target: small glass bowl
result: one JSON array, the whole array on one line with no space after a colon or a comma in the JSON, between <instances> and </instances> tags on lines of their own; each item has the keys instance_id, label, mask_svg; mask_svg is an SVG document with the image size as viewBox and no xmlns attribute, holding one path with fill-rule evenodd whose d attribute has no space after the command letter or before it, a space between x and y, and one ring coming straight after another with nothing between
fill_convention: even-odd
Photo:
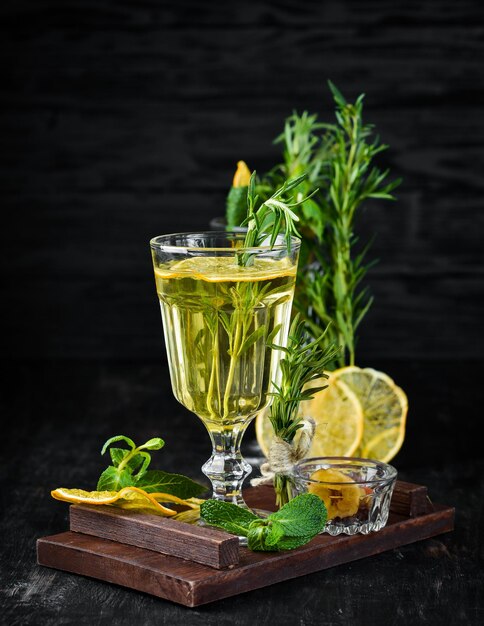
<instances>
[{"instance_id":1,"label":"small glass bowl","mask_svg":"<svg viewBox=\"0 0 484 626\"><path fill-rule=\"evenodd\" d=\"M318 495L325 503L328 513L327 523L323 531L334 536L344 533L348 535L365 534L379 530L387 524L391 499L398 471L391 465L370 459L351 457L319 457L305 459L297 464L294 469L295 479L293 490L294 496L309 492Z\"/></svg>"}]
</instances>

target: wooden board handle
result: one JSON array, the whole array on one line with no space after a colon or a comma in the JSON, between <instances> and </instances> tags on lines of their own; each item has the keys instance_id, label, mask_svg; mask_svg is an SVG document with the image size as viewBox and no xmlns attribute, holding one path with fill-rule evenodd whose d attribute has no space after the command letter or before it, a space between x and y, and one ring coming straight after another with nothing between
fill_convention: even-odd
<instances>
[{"instance_id":1,"label":"wooden board handle","mask_svg":"<svg viewBox=\"0 0 484 626\"><path fill-rule=\"evenodd\" d=\"M196 562L218 569L232 567L239 562L239 541L237 537L216 529L200 527L150 514L144 514L102 505L70 505L70 530L76 532L94 536Z\"/></svg>"},{"instance_id":2,"label":"wooden board handle","mask_svg":"<svg viewBox=\"0 0 484 626\"><path fill-rule=\"evenodd\" d=\"M432 505L428 496L427 487L403 481L397 480L395 486L390 507L390 511L397 514L409 517L417 517L432 511Z\"/></svg>"}]
</instances>

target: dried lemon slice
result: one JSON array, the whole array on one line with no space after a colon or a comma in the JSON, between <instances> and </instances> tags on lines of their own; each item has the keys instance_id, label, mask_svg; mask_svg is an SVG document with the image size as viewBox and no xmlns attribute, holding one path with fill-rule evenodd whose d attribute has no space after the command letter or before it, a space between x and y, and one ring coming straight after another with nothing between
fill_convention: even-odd
<instances>
[{"instance_id":1,"label":"dried lemon slice","mask_svg":"<svg viewBox=\"0 0 484 626\"><path fill-rule=\"evenodd\" d=\"M404 441L406 420L408 409L408 402L407 397L401 388L385 373L369 368L364 369L354 366L349 366L337 370L330 375L335 381L343 381L356 395L363 409L364 421L363 435L359 446L355 453L358 456L371 458L383 462L389 462L399 451Z\"/></svg>"},{"instance_id":2,"label":"dried lemon slice","mask_svg":"<svg viewBox=\"0 0 484 626\"><path fill-rule=\"evenodd\" d=\"M322 384L328 384L327 388L317 393L312 400L301 403L299 410L301 416L310 416L316 421L316 432L307 456L352 456L359 445L363 431L363 412L357 397L343 381L335 381L330 373L330 379ZM268 416L269 408L257 415L255 423L256 437L263 454L267 457L273 433L273 429ZM320 381L314 381L314 386L319 386Z\"/></svg>"},{"instance_id":3,"label":"dried lemon slice","mask_svg":"<svg viewBox=\"0 0 484 626\"><path fill-rule=\"evenodd\" d=\"M326 507L329 520L339 517L341 518L350 517L357 513L360 503L360 497L365 494L360 487L353 483L351 479L343 473L332 469L319 469L311 475L310 480L319 482L308 482L308 491L316 495L323 500Z\"/></svg>"}]
</instances>

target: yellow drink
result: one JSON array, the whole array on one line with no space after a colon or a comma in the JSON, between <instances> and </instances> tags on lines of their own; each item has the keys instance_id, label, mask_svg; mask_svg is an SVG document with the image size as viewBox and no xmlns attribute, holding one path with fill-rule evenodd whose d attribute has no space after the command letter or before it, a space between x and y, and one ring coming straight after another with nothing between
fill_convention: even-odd
<instances>
[{"instance_id":1,"label":"yellow drink","mask_svg":"<svg viewBox=\"0 0 484 626\"><path fill-rule=\"evenodd\" d=\"M287 257L280 259L255 258L251 266L238 266L234 256L198 256L177 261L155 268L156 287L161 306L165 340L173 390L177 399L204 421L209 431L230 431L233 426L247 421L268 404L271 381L278 380L277 368L283 352L268 348L268 343L285 344L295 283L296 264Z\"/></svg>"}]
</instances>

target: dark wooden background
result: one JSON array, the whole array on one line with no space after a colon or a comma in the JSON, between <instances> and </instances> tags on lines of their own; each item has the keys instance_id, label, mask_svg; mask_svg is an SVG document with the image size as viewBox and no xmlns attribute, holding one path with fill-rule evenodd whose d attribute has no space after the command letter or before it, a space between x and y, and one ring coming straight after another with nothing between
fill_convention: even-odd
<instances>
[{"instance_id":1,"label":"dark wooden background","mask_svg":"<svg viewBox=\"0 0 484 626\"><path fill-rule=\"evenodd\" d=\"M484 6L481 0L333 0L312 0L245 3L143 0L6 0L0 4L0 45L2 49L0 142L2 332L0 336L2 443L5 450L0 457L1 540L0 545L0 622L13 626L197 624L360 625L417 624L479 626L484 622L482 531L484 492L484 464L481 439L483 395L484 177ZM361 330L357 364L387 371L408 395L410 408L405 445L393 461L402 479L426 484L433 500L457 506L455 533L192 611L137 593L35 565L35 539L67 529L67 506L49 498L50 489L62 486L92 489L107 461L98 454L107 437L123 433L139 442L160 435L168 442L153 466L203 479L199 469L210 453L203 425L174 400L170 386L148 244L154 234L208 228L211 219L223 214L225 197L238 159L263 172L279 160L279 148L271 144L291 110L316 112L326 121L334 114L326 79L331 79L350 100L365 92L366 121L374 123L388 149L379 162L403 180L397 202L368 204L358 223L362 239L376 234L372 255L381 259L367 279L376 301ZM261 456L251 427L244 441L244 455L256 466Z\"/></svg>"},{"instance_id":2,"label":"dark wooden background","mask_svg":"<svg viewBox=\"0 0 484 626\"><path fill-rule=\"evenodd\" d=\"M398 191L399 202L368 204L358 224L363 238L376 234L372 255L380 260L367 279L376 301L362 328L358 363L371 366L376 358L479 358L482 352L484 183L484 10L479 0L293 2L243 4L146 0L18 0L1 5L3 113L1 123L1 180L3 226L2 271L5 322L1 353L13 358L44 357L164 358L160 319L152 278L148 241L155 234L208 227L211 218L223 214L225 196L238 158L262 172L280 160L280 149L271 143L293 109L317 112L324 121L333 119L333 104L325 81L332 79L350 100L365 91L366 116L390 148L379 161L405 180Z\"/></svg>"}]
</instances>

